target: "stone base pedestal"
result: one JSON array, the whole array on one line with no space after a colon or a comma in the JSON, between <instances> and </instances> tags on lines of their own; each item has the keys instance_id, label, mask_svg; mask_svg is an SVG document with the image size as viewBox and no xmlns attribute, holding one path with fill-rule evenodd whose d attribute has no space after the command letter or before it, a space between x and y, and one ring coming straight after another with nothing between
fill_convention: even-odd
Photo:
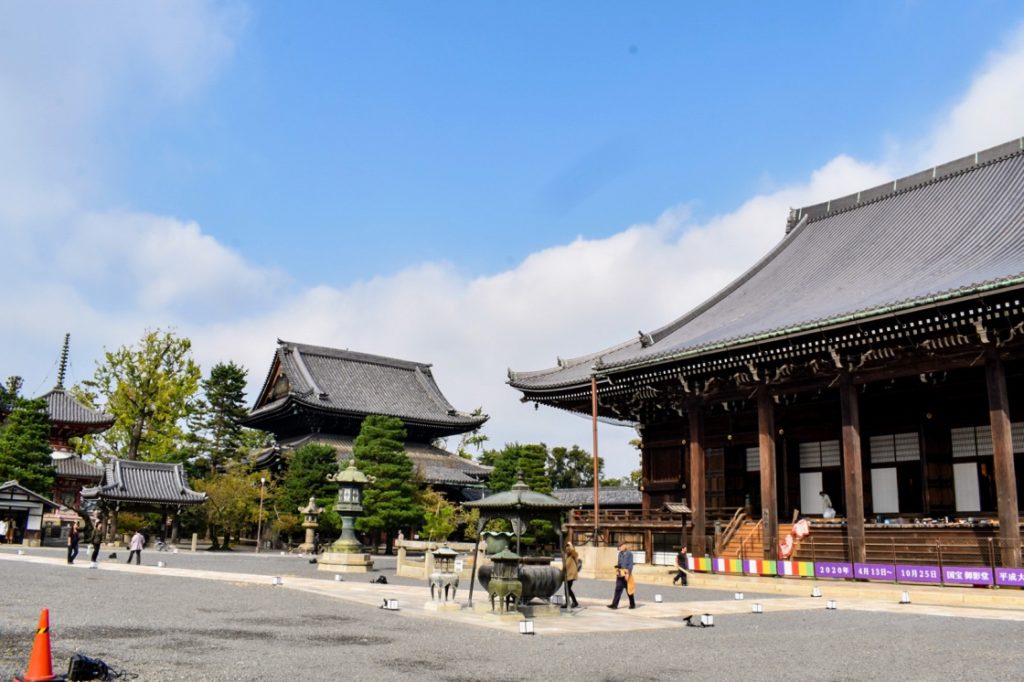
<instances>
[{"instance_id":1,"label":"stone base pedestal","mask_svg":"<svg viewBox=\"0 0 1024 682\"><path fill-rule=\"evenodd\" d=\"M492 611L489 598L485 595L483 599L477 600L475 598L472 608L473 612L478 613L492 614L498 616L509 616L518 618L522 618L522 614L516 610L506 612L498 611Z\"/></svg>"},{"instance_id":2,"label":"stone base pedestal","mask_svg":"<svg viewBox=\"0 0 1024 682\"><path fill-rule=\"evenodd\" d=\"M523 606L519 606L519 611L526 619L553 617L559 617L563 611L559 606L551 604L530 604Z\"/></svg>"},{"instance_id":3,"label":"stone base pedestal","mask_svg":"<svg viewBox=\"0 0 1024 682\"><path fill-rule=\"evenodd\" d=\"M424 605L424 610L439 612L461 611L462 605L456 601L440 602L429 600Z\"/></svg>"},{"instance_id":4,"label":"stone base pedestal","mask_svg":"<svg viewBox=\"0 0 1024 682\"><path fill-rule=\"evenodd\" d=\"M318 571L324 571L340 573L366 573L372 570L374 564L369 553L347 553L325 552L319 557L317 567Z\"/></svg>"}]
</instances>

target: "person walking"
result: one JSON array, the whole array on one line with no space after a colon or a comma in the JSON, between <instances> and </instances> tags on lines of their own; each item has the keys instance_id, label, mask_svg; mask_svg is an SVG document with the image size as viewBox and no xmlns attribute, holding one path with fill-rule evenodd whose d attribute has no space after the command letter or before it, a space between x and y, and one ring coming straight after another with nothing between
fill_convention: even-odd
<instances>
[{"instance_id":1,"label":"person walking","mask_svg":"<svg viewBox=\"0 0 1024 682\"><path fill-rule=\"evenodd\" d=\"M607 604L607 608L613 609L617 609L623 591L626 591L630 603L629 609L636 608L635 600L632 587L631 587L634 562L632 552L627 549L627 543L621 542L618 547L618 553L616 567L616 580L614 596L611 604Z\"/></svg>"},{"instance_id":2,"label":"person walking","mask_svg":"<svg viewBox=\"0 0 1024 682\"><path fill-rule=\"evenodd\" d=\"M566 542L563 561L564 571L568 597L571 599L571 608L579 608L579 604L573 590L573 584L577 578L581 564L578 553L574 546L571 542ZM569 608L568 603L561 608Z\"/></svg>"},{"instance_id":3,"label":"person walking","mask_svg":"<svg viewBox=\"0 0 1024 682\"><path fill-rule=\"evenodd\" d=\"M687 564L687 545L684 543L681 547L675 558L675 567L677 571L677 575L673 579L673 584L679 582L681 586L688 586L688 581L687 576L685 570L684 570Z\"/></svg>"},{"instance_id":4,"label":"person walking","mask_svg":"<svg viewBox=\"0 0 1024 682\"><path fill-rule=\"evenodd\" d=\"M96 523L93 527L89 540L91 547L90 568L94 568L98 566L98 555L101 548L104 527L102 521Z\"/></svg>"},{"instance_id":5,"label":"person walking","mask_svg":"<svg viewBox=\"0 0 1024 682\"><path fill-rule=\"evenodd\" d=\"M79 535L78 522L74 520L69 530L67 542L67 564L72 565L79 552Z\"/></svg>"},{"instance_id":6,"label":"person walking","mask_svg":"<svg viewBox=\"0 0 1024 682\"><path fill-rule=\"evenodd\" d=\"M141 530L137 530L131 539L129 546L130 551L127 562L130 565L133 555L136 559L136 563L138 566L141 562L141 552L145 543L145 537Z\"/></svg>"}]
</instances>

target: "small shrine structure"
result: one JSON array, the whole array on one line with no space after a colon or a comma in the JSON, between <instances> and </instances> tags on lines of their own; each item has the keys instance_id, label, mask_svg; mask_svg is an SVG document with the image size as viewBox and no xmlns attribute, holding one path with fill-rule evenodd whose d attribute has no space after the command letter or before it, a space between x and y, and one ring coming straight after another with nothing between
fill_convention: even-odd
<instances>
[{"instance_id":1,"label":"small shrine structure","mask_svg":"<svg viewBox=\"0 0 1024 682\"><path fill-rule=\"evenodd\" d=\"M178 540L180 512L187 507L201 504L207 501L207 495L193 490L189 487L182 464L132 461L114 458L105 464L102 478L98 485L82 490L82 499L95 501L100 508L101 514L107 517L107 541L117 541L118 512L123 511L154 512L163 513L164 519L160 534L170 525L170 543Z\"/></svg>"},{"instance_id":2,"label":"small shrine structure","mask_svg":"<svg viewBox=\"0 0 1024 682\"><path fill-rule=\"evenodd\" d=\"M528 558L522 558L521 537L532 519L551 521L559 543L559 555L564 556L562 525L565 513L574 506L547 494L531 490L523 480L521 471L519 479L510 490L497 493L477 501L465 503L465 507L479 510L480 516L477 526L478 538L475 557L480 557L479 546L483 538L483 530L487 523L495 519L505 519L511 524L516 540L516 551L502 556L514 556L519 563L519 598L525 603L535 596L547 601L564 583L562 570L545 564L550 561L532 561ZM473 605L473 591L477 576L481 575L481 582L490 582L490 573L480 574L484 567L478 567L479 561L474 561L469 593L469 605ZM506 581L510 576L504 575L498 578ZM565 598L568 602L567 586Z\"/></svg>"}]
</instances>

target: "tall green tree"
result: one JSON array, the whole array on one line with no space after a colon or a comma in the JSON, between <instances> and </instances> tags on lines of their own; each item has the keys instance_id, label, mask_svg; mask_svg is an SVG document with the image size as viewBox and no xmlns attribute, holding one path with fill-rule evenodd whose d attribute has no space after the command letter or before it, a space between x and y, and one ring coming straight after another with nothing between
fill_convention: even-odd
<instances>
[{"instance_id":1,"label":"tall green tree","mask_svg":"<svg viewBox=\"0 0 1024 682\"><path fill-rule=\"evenodd\" d=\"M209 375L201 384L204 396L200 416L198 421L205 440L205 454L212 470L221 470L225 463L236 459L240 456L243 444L243 428L238 422L247 415L245 400L245 393L247 370L232 362L215 364L211 369Z\"/></svg>"},{"instance_id":2,"label":"tall green tree","mask_svg":"<svg viewBox=\"0 0 1024 682\"><path fill-rule=\"evenodd\" d=\"M4 385L0 385L0 421L4 415L14 408L14 404L20 394L20 390L23 384L23 379L19 376L9 376Z\"/></svg>"},{"instance_id":3,"label":"tall green tree","mask_svg":"<svg viewBox=\"0 0 1024 682\"><path fill-rule=\"evenodd\" d=\"M54 474L50 456L51 449L48 438L49 426L45 399L24 399L17 395L17 385L9 384L3 400L8 401L10 411L0 427L0 481L17 480L20 484L41 495L48 496L52 494Z\"/></svg>"},{"instance_id":4,"label":"tall green tree","mask_svg":"<svg viewBox=\"0 0 1024 682\"><path fill-rule=\"evenodd\" d=\"M497 492L508 490L514 485L522 472L524 481L532 490L546 493L552 491L552 484L546 472L548 452L545 444L528 444L510 443L499 451L490 451L481 457L481 461L492 462L488 465L494 467L488 483L492 491Z\"/></svg>"},{"instance_id":5,"label":"tall green tree","mask_svg":"<svg viewBox=\"0 0 1024 682\"><path fill-rule=\"evenodd\" d=\"M214 473L207 478L195 482L196 490L208 494L208 501L197 510L204 516L209 526L213 542L211 549L229 549L232 535L240 537L242 529L257 520L261 485L259 473L245 474L235 471L224 473ZM222 530L224 534L223 546L218 543L218 535Z\"/></svg>"},{"instance_id":6,"label":"tall green tree","mask_svg":"<svg viewBox=\"0 0 1024 682\"><path fill-rule=\"evenodd\" d=\"M333 447L318 443L309 443L294 451L288 461L288 467L280 483L275 500L276 507L281 513L296 514L298 508L306 505L310 497L316 498L318 505L332 504L337 492L337 484L328 481L327 476L338 471L337 453Z\"/></svg>"},{"instance_id":7,"label":"tall green tree","mask_svg":"<svg viewBox=\"0 0 1024 682\"><path fill-rule=\"evenodd\" d=\"M363 501L364 515L356 520L356 528L363 531L382 531L386 534L387 553L391 554L394 532L403 527L417 525L423 520L423 510L418 501L417 482L413 465L404 448L406 432L401 420L393 417L370 415L364 419L354 445L353 453L358 467L374 480L365 490Z\"/></svg>"},{"instance_id":8,"label":"tall green tree","mask_svg":"<svg viewBox=\"0 0 1024 682\"><path fill-rule=\"evenodd\" d=\"M547 475L553 487L557 489L587 487L592 485L594 477L593 466L593 459L589 453L575 445L570 448L560 446L551 448L547 463ZM598 456L598 474L599 480L603 473L604 463L602 458Z\"/></svg>"},{"instance_id":9,"label":"tall green tree","mask_svg":"<svg viewBox=\"0 0 1024 682\"><path fill-rule=\"evenodd\" d=\"M192 358L190 339L176 337L173 332L147 331L136 346L105 353L104 361L98 365L93 378L84 382L85 388L103 402L103 409L115 417L115 424L95 441L100 456L115 456L130 460L159 461L181 461L189 454L181 446L185 439L184 422L195 414L201 371Z\"/></svg>"}]
</instances>

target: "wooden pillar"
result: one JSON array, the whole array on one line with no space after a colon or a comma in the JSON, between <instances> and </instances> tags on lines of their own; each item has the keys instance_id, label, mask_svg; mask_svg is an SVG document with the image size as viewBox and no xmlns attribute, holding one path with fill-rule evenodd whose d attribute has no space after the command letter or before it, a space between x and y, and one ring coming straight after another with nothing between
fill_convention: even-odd
<instances>
[{"instance_id":1,"label":"wooden pillar","mask_svg":"<svg viewBox=\"0 0 1024 682\"><path fill-rule=\"evenodd\" d=\"M600 484L599 475L598 432L598 408L596 376L591 376L591 387L593 458L592 462L593 472L593 498L594 530L591 544L595 547L599 545L600 533L599 510L600 512L599 495Z\"/></svg>"},{"instance_id":2,"label":"wooden pillar","mask_svg":"<svg viewBox=\"0 0 1024 682\"><path fill-rule=\"evenodd\" d=\"M841 377L839 386L842 426L842 448L847 526L847 531L851 554L850 561L864 563L866 559L862 461L858 398L857 391L848 374L844 373Z\"/></svg>"},{"instance_id":3,"label":"wooden pillar","mask_svg":"<svg viewBox=\"0 0 1024 682\"><path fill-rule=\"evenodd\" d=\"M179 538L180 528L180 508L174 510L172 522L170 542L172 544L176 544Z\"/></svg>"},{"instance_id":4,"label":"wooden pillar","mask_svg":"<svg viewBox=\"0 0 1024 682\"><path fill-rule=\"evenodd\" d=\"M118 517L118 508L115 507L111 514L107 530L108 530L108 541L112 543L117 543Z\"/></svg>"},{"instance_id":5,"label":"wooden pillar","mask_svg":"<svg viewBox=\"0 0 1024 682\"><path fill-rule=\"evenodd\" d=\"M1006 567L1021 567L1021 540L1014 459L1005 372L1002 362L994 350L990 348L986 354L986 380L993 448L997 504L1000 527L1000 544L1001 564Z\"/></svg>"},{"instance_id":6,"label":"wooden pillar","mask_svg":"<svg viewBox=\"0 0 1024 682\"><path fill-rule=\"evenodd\" d=\"M759 439L761 508L763 558L771 560L777 559L778 543L778 511L776 463L774 405L767 389L763 387L758 392L757 402Z\"/></svg>"},{"instance_id":7,"label":"wooden pillar","mask_svg":"<svg viewBox=\"0 0 1024 682\"><path fill-rule=\"evenodd\" d=\"M696 556L702 556L707 552L706 543L705 479L705 460L703 406L695 403L690 406L689 413L690 482L690 505L692 512L693 537L689 546L692 553Z\"/></svg>"}]
</instances>

